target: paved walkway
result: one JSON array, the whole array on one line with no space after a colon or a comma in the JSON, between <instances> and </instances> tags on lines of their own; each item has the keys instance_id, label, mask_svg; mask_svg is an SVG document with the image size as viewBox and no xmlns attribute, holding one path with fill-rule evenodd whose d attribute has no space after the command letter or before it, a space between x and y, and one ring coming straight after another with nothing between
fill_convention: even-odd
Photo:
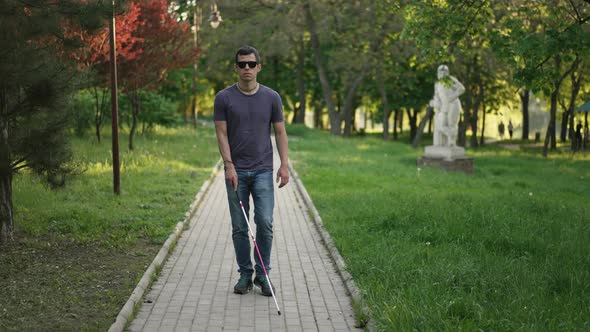
<instances>
[{"instance_id":1,"label":"paved walkway","mask_svg":"<svg viewBox=\"0 0 590 332\"><path fill-rule=\"evenodd\" d=\"M159 277L152 286L136 316L129 326L130 331L343 331L355 330L355 322L350 298L314 223L311 219L295 181L291 181L285 188L275 189L274 237L271 261L271 280L277 289L277 298L282 315L278 315L272 297L262 296L256 287L248 295L233 294L233 286L239 276L231 236L231 226L224 181L224 172L220 171L215 177L192 218L188 229L183 232L175 249L167 260Z\"/></svg>"}]
</instances>

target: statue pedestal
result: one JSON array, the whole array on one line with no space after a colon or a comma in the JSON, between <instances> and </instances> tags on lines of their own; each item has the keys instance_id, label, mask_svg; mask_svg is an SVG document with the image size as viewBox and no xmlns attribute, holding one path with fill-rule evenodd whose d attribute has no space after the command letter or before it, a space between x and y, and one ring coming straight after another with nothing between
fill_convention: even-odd
<instances>
[{"instance_id":1,"label":"statue pedestal","mask_svg":"<svg viewBox=\"0 0 590 332\"><path fill-rule=\"evenodd\" d=\"M446 146L427 146L425 149L424 157L435 158L439 158L444 159L449 161L455 159L460 158L465 156L465 150L463 147L453 146L454 147Z\"/></svg>"},{"instance_id":2,"label":"statue pedestal","mask_svg":"<svg viewBox=\"0 0 590 332\"><path fill-rule=\"evenodd\" d=\"M455 146L456 147L436 146L426 146L424 155L417 160L417 167L435 167L443 169L447 171L456 171L468 173L472 173L474 168L474 163L473 158L466 157L464 148Z\"/></svg>"}]
</instances>

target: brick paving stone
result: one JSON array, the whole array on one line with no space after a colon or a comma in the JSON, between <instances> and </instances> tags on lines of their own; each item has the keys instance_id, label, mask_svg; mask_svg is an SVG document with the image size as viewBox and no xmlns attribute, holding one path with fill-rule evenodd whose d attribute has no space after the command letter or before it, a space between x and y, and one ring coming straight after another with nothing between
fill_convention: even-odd
<instances>
[{"instance_id":1,"label":"brick paving stone","mask_svg":"<svg viewBox=\"0 0 590 332\"><path fill-rule=\"evenodd\" d=\"M219 171L212 181L190 221L190 226L181 235L174 250L166 261L158 278L147 293L135 319L129 326L129 331L344 331L356 330L351 300L319 233L309 214L303 198L293 182L283 188L275 190L274 234L270 278L277 291L276 295L282 313L279 317L272 297L261 296L257 286L249 294L239 295L233 293L233 286L239 277L231 235L231 223L228 210L223 171ZM251 211L250 219L254 219Z\"/></svg>"}]
</instances>

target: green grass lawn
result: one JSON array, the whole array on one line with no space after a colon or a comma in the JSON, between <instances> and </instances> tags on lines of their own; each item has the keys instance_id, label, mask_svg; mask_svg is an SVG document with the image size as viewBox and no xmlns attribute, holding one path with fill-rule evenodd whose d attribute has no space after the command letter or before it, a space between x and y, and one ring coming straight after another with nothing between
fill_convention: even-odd
<instances>
[{"instance_id":1,"label":"green grass lawn","mask_svg":"<svg viewBox=\"0 0 590 332\"><path fill-rule=\"evenodd\" d=\"M442 330L533 331L588 331L590 325L590 154L552 153L546 160L539 149L508 150L493 146L468 150L467 154L475 158L475 174L449 173L435 169L416 169L416 159L422 155L423 149L413 149L406 144L386 142L374 137L344 139L294 126L288 128L290 135L290 157L363 295L374 323L382 331Z\"/></svg>"},{"instance_id":2,"label":"green grass lawn","mask_svg":"<svg viewBox=\"0 0 590 332\"><path fill-rule=\"evenodd\" d=\"M588 330L590 326L590 219L590 155L584 154L555 153L545 160L535 147L518 152L493 146L467 152L476 159L474 175L415 168L422 150L372 137L343 139L300 127L289 127L291 158L362 293L379 330L486 330L497 331ZM92 137L73 139L75 157L85 172L69 180L66 187L53 192L36 177L23 172L14 178L14 205L17 242L0 249L0 330L107 330L175 224L183 219L188 207L219 157L213 128L200 128L197 134L190 128L162 129L135 139L135 152L126 151L126 133L121 134L121 196L113 195L109 135L99 145Z\"/></svg>"},{"instance_id":3,"label":"green grass lawn","mask_svg":"<svg viewBox=\"0 0 590 332\"><path fill-rule=\"evenodd\" d=\"M121 195L113 195L110 135L105 136L102 143L97 143L95 137L73 138L74 159L80 163L84 171L79 175L69 179L65 188L52 191L38 178L28 173L17 174L13 180L16 238L15 243L0 248L0 330L48 330L52 331L107 330L145 271L177 223L182 221L202 183L210 176L212 168L219 157L213 128L199 128L198 133L189 127L172 129L160 128L144 136L138 135L134 142L135 150L131 152L127 149L127 133L121 133Z\"/></svg>"}]
</instances>

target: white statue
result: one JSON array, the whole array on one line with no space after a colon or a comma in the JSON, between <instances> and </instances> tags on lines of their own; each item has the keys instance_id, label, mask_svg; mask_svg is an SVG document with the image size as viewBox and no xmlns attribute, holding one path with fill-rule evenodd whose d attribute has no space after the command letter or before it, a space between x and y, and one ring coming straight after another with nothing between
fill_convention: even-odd
<instances>
[{"instance_id":1,"label":"white statue","mask_svg":"<svg viewBox=\"0 0 590 332\"><path fill-rule=\"evenodd\" d=\"M430 101L430 106L435 108L433 146L455 147L458 129L458 123L461 110L461 104L459 98L465 91L464 86L453 76L449 75L449 68L445 65L439 65L437 72L437 76L438 80L435 84L434 98Z\"/></svg>"}]
</instances>

